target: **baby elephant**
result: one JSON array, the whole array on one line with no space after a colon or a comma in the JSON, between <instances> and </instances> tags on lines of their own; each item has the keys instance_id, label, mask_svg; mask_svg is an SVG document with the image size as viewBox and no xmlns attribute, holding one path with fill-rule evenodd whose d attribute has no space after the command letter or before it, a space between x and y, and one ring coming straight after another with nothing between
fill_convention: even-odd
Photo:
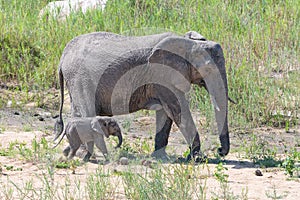
<instances>
[{"instance_id":1,"label":"baby elephant","mask_svg":"<svg viewBox=\"0 0 300 200\"><path fill-rule=\"evenodd\" d=\"M102 152L106 158L108 153L106 146L103 135L108 138L110 135L117 136L119 140L119 142L116 148L120 147L122 143L122 137L120 128L116 121L113 118L96 116L97 117L83 118L74 118L70 119L65 128L63 135L60 140L55 146L56 147L61 141L66 134L69 142L69 146L64 149L63 152L64 156L68 157L68 159L72 159L81 145L84 144L88 147L91 147L83 159L83 161L88 162L93 152L93 145L87 145L87 143L95 143L97 148Z\"/></svg>"}]
</instances>

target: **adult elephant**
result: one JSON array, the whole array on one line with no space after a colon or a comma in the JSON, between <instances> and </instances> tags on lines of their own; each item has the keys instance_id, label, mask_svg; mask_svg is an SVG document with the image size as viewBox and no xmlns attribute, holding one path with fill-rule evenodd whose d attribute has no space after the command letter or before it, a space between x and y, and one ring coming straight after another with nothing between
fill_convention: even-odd
<instances>
[{"instance_id":1,"label":"adult elephant","mask_svg":"<svg viewBox=\"0 0 300 200\"><path fill-rule=\"evenodd\" d=\"M230 146L227 117L228 101L228 90L224 56L220 45L212 41L208 41L197 32L191 31L182 36L171 33L166 33L137 37L129 37L106 32L98 32L81 35L70 41L65 48L60 61L59 70L59 79L61 91L61 102L59 118L55 126L61 130L57 132L56 139L60 135L63 129L62 111L64 95L64 86L63 82L65 78L71 101L71 110L72 116L86 117L101 116L110 116L131 113L143 109L156 110L156 123L155 150L152 155L156 157L166 157L165 147L166 148L172 123L175 122L184 136L191 150L187 159L201 155L200 148L200 139L189 108L189 104L185 97L192 84L203 86L208 90L215 107L215 114L221 145L217 152L222 156L228 155ZM87 160L92 155L86 154ZM86 144L90 147L93 142Z\"/></svg>"}]
</instances>

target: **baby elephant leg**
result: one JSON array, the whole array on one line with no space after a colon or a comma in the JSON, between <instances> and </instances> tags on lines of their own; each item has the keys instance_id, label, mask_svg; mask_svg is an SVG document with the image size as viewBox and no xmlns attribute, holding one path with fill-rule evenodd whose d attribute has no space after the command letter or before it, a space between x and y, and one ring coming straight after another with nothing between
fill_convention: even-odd
<instances>
[{"instance_id":1,"label":"baby elephant leg","mask_svg":"<svg viewBox=\"0 0 300 200\"><path fill-rule=\"evenodd\" d=\"M91 141L89 142L88 142L85 144L87 148L88 152L86 154L83 159L84 162L88 162L89 161L91 156L92 156L93 153L94 143L95 142Z\"/></svg>"},{"instance_id":2,"label":"baby elephant leg","mask_svg":"<svg viewBox=\"0 0 300 200\"><path fill-rule=\"evenodd\" d=\"M69 141L69 146L63 151L64 155L68 153L68 159L72 159L76 154L76 153L79 148L81 144L81 141L78 134L77 130L75 126L69 126L67 130L67 135L66 135Z\"/></svg>"},{"instance_id":3,"label":"baby elephant leg","mask_svg":"<svg viewBox=\"0 0 300 200\"><path fill-rule=\"evenodd\" d=\"M99 136L95 138L94 141L96 146L103 154L106 159L107 159L108 153L105 141L104 142L104 138L103 135L97 135Z\"/></svg>"},{"instance_id":4,"label":"baby elephant leg","mask_svg":"<svg viewBox=\"0 0 300 200\"><path fill-rule=\"evenodd\" d=\"M68 157L69 154L71 149L70 145L66 147L63 151L63 155L66 157Z\"/></svg>"},{"instance_id":5,"label":"baby elephant leg","mask_svg":"<svg viewBox=\"0 0 300 200\"><path fill-rule=\"evenodd\" d=\"M74 158L73 157L77 154L76 153L80 146L80 143L76 143L74 144L70 144L70 152L68 156L68 160L69 158L70 160Z\"/></svg>"}]
</instances>

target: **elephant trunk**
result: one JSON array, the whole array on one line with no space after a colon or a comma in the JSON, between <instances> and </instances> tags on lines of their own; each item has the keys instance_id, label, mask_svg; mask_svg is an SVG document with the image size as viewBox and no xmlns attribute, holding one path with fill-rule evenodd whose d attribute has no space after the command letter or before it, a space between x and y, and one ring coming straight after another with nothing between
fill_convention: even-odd
<instances>
[{"instance_id":1,"label":"elephant trunk","mask_svg":"<svg viewBox=\"0 0 300 200\"><path fill-rule=\"evenodd\" d=\"M214 71L213 75L209 77L207 81L211 83L208 89L211 96L212 102L217 105L215 108L215 118L217 123L219 135L221 146L218 150L218 154L221 156L224 156L228 154L230 147L230 143L228 127L228 88L226 72L225 67L225 61L222 49L219 44L215 44L212 49L211 54L214 61L210 64L215 66L217 68Z\"/></svg>"},{"instance_id":2,"label":"elephant trunk","mask_svg":"<svg viewBox=\"0 0 300 200\"><path fill-rule=\"evenodd\" d=\"M217 125L221 146L218 150L219 156L224 156L228 154L230 147L230 143L228 127L228 121L227 117L228 111L228 89L226 73L225 66L225 61L222 49L220 45L212 42L211 46L207 52L207 54L202 51L203 58L193 62L196 63L200 66L197 70L201 75L205 84L205 87L211 96L211 100L214 106L215 114L215 118ZM197 84L203 87L203 81Z\"/></svg>"},{"instance_id":3,"label":"elephant trunk","mask_svg":"<svg viewBox=\"0 0 300 200\"><path fill-rule=\"evenodd\" d=\"M218 152L220 156L224 156L228 154L230 147L230 143L228 125L228 103L229 99L228 94L228 86L226 72L225 65L225 61L223 53L223 51L220 45L214 45L212 52L214 60L215 63L218 67L220 82L219 84L223 83L223 92L222 92L215 94L216 98L220 101L220 103L222 110L221 112L215 109L215 113L216 119L218 125L219 137L221 145L221 146L218 150Z\"/></svg>"},{"instance_id":4,"label":"elephant trunk","mask_svg":"<svg viewBox=\"0 0 300 200\"><path fill-rule=\"evenodd\" d=\"M228 154L230 147L230 143L228 127L228 99L227 82L223 82L219 75L216 76L212 75L214 76L206 77L205 80L205 84L208 91L211 97L211 100L214 106L215 118L219 135L221 146L218 150L218 154L221 156L224 156Z\"/></svg>"},{"instance_id":5,"label":"elephant trunk","mask_svg":"<svg viewBox=\"0 0 300 200\"><path fill-rule=\"evenodd\" d=\"M120 131L118 134L115 135L118 137L119 142L115 148L119 148L122 144L122 135Z\"/></svg>"}]
</instances>

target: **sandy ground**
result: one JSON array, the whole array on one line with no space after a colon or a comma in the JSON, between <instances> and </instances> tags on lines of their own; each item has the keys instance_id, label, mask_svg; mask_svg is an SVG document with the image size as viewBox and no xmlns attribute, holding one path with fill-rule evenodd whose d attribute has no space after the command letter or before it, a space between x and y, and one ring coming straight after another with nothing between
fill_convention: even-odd
<instances>
[{"instance_id":1,"label":"sandy ground","mask_svg":"<svg viewBox=\"0 0 300 200\"><path fill-rule=\"evenodd\" d=\"M118 161L96 163L92 162L87 163L74 169L57 169L52 167L50 157L49 162L37 163L33 161L26 161L19 157L0 156L1 171L0 178L0 199L18 199L25 196L25 199L33 199L37 196L46 198L46 185L50 184L52 188L56 188L56 199L63 199L71 197L75 199L83 199L88 198L88 194L86 190L86 184L90 175L96 173L98 169L107 172L114 172L133 171L141 174L153 170L148 166L143 166L141 162L135 162L129 159L130 165L120 165ZM295 200L300 199L300 178L289 178L281 168L261 168L250 161L242 158L241 154L236 151L242 145L245 138L251 143L251 139L247 134L236 131L231 132L232 146L232 151L225 159L225 167L229 169L223 172L228 175L228 187L227 192L230 192L235 199L284 199ZM26 144L29 148L34 138L38 141L44 137L50 142L52 138L52 128L55 121L52 113L43 110L21 111L8 109L0 111L0 143L1 149L8 148L10 144L17 141ZM212 135L208 134L201 134L201 138L204 144L202 148L211 158L207 164L202 164L195 166L197 173L192 178L199 180L200 186L204 188L206 194L205 199L212 199L218 195L222 195L222 190L214 175L215 169L217 165L214 161L213 153L218 145L217 139L217 135ZM155 118L151 116L147 116L143 113L138 113L134 115L117 117L118 121L122 124L124 132L124 140L129 143L139 143L143 140L148 140L152 149L153 145L155 124ZM287 134L284 130L276 130L268 128L261 128L253 131L261 138L267 139L268 145L282 146L283 143L287 146L293 146L299 141L300 135L300 129L298 128ZM176 127L173 127L168 148L168 153L180 156L188 148L182 136ZM126 199L125 193L122 181L122 177L117 175L112 175L110 178L115 185L111 199ZM161 164L163 169L168 169L174 167L180 164L173 164L172 161ZM257 176L255 173L256 169L262 171L262 176ZM195 116L198 125L197 112ZM6 167L11 165L11 169ZM130 128L127 127L130 122ZM95 157L101 160L101 157ZM64 144L59 147L63 148ZM27 195L24 191L28 191ZM30 188L26 190L23 188Z\"/></svg>"}]
</instances>

